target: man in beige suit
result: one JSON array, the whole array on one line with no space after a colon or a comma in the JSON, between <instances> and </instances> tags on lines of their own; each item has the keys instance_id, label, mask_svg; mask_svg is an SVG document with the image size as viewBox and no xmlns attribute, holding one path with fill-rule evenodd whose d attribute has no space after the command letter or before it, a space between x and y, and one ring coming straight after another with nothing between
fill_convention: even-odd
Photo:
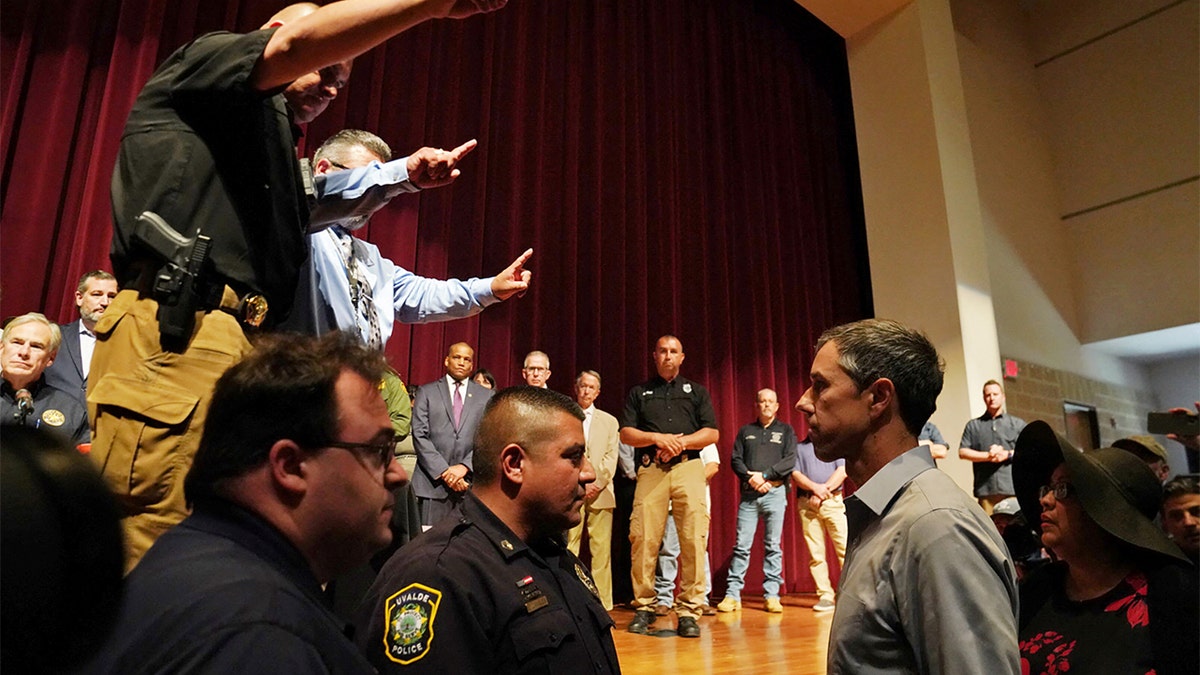
<instances>
[{"instance_id":1,"label":"man in beige suit","mask_svg":"<svg viewBox=\"0 0 1200 675\"><path fill-rule=\"evenodd\" d=\"M619 427L615 417L594 407L594 402L600 392L601 379L597 372L585 369L577 376L575 384L576 401L585 413L584 428L587 458L594 468L597 479L587 485L582 515L583 520L568 532L568 547L575 556L579 554L583 530L586 525L590 545L592 574L600 600L606 609L612 610L611 549L611 536L615 500L612 482L618 461Z\"/></svg>"}]
</instances>

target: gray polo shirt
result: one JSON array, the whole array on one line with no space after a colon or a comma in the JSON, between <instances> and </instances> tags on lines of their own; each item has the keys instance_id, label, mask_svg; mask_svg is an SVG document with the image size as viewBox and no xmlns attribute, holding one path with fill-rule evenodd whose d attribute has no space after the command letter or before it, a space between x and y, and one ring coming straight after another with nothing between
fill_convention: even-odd
<instances>
[{"instance_id":1,"label":"gray polo shirt","mask_svg":"<svg viewBox=\"0 0 1200 675\"><path fill-rule=\"evenodd\" d=\"M946 474L937 469L928 448L920 445L888 463L847 500L850 539L831 630L827 667L828 674L916 673L995 674L1020 673L1016 633L1017 597L1015 570L997 530L977 504Z\"/></svg>"}]
</instances>

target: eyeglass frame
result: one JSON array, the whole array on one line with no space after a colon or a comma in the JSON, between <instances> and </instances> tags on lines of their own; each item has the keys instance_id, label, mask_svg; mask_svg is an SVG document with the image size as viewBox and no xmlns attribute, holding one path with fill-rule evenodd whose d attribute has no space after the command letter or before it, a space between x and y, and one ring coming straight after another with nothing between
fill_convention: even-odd
<instances>
[{"instance_id":1,"label":"eyeglass frame","mask_svg":"<svg viewBox=\"0 0 1200 675\"><path fill-rule=\"evenodd\" d=\"M399 442L394 435L385 440L368 443L358 443L342 441L327 441L320 446L348 450L357 453L367 450L374 453L377 464L375 468L385 470L395 458L395 449Z\"/></svg>"},{"instance_id":2,"label":"eyeglass frame","mask_svg":"<svg viewBox=\"0 0 1200 675\"><path fill-rule=\"evenodd\" d=\"M1044 498L1048 494L1053 493L1056 501L1060 501L1072 497L1077 493L1077 489L1075 485L1068 481L1061 481L1048 485L1039 486L1038 495L1039 500Z\"/></svg>"}]
</instances>

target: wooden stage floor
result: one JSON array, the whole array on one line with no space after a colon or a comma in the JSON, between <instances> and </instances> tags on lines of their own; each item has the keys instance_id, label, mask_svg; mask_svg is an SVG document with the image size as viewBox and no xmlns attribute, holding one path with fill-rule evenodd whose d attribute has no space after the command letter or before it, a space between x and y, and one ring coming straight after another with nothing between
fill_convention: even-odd
<instances>
[{"instance_id":1,"label":"wooden stage floor","mask_svg":"<svg viewBox=\"0 0 1200 675\"><path fill-rule=\"evenodd\" d=\"M762 598L744 598L741 611L700 618L701 636L695 639L630 634L625 629L633 617L633 610L618 607L609 613L615 622L614 637L622 671L626 675L669 675L677 673L688 675L787 672L793 675L824 675L826 649L833 612L815 613L811 608L817 599L815 595L795 595L782 598L785 611L781 614L768 614L762 608ZM676 616L672 613L659 619L651 628L674 628Z\"/></svg>"}]
</instances>

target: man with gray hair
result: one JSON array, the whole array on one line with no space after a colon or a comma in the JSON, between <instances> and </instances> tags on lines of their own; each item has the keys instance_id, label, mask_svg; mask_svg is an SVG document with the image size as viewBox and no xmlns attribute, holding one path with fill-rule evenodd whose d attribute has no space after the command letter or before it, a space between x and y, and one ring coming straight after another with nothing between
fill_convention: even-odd
<instances>
[{"instance_id":1,"label":"man with gray hair","mask_svg":"<svg viewBox=\"0 0 1200 675\"><path fill-rule=\"evenodd\" d=\"M830 634L827 665L829 674L914 673L1020 673L1016 633L1017 593L1015 571L1000 535L979 506L947 475L938 470L928 448L919 444L916 437L935 409L943 382L943 364L932 344L920 333L894 321L869 319L828 329L820 338L810 374L811 384L796 406L806 417L817 458L826 462L844 458L847 475L860 487L846 502L849 542Z\"/></svg>"},{"instance_id":2,"label":"man with gray hair","mask_svg":"<svg viewBox=\"0 0 1200 675\"><path fill-rule=\"evenodd\" d=\"M49 385L44 375L47 368L54 361L62 340L60 328L36 311L13 318L5 325L0 342L0 425L14 424L48 429L75 444L88 443L90 439L86 410L72 394Z\"/></svg>"},{"instance_id":3,"label":"man with gray hair","mask_svg":"<svg viewBox=\"0 0 1200 675\"><path fill-rule=\"evenodd\" d=\"M334 134L319 147L312 160L317 194L354 195L353 199L324 199L315 210L321 219L334 222L329 228L306 236L310 256L301 271L292 313L283 328L315 336L336 329L352 332L373 348L383 349L396 323L427 323L469 317L528 288L531 273L522 267L533 252L529 249L496 277L442 280L418 276L382 256L379 247L351 234L365 225L370 216L400 194L448 184L461 174L456 164L476 146L474 139L448 152L424 147L405 158L393 161L391 147L376 134L350 128ZM440 156L449 168L444 175L422 169Z\"/></svg>"},{"instance_id":4,"label":"man with gray hair","mask_svg":"<svg viewBox=\"0 0 1200 675\"><path fill-rule=\"evenodd\" d=\"M612 415L596 407L595 402L601 390L601 376L595 370L584 370L577 375L575 383L575 400L585 414L583 424L588 458L597 478L586 487L584 504L581 509L582 521L567 532L567 547L577 556L581 548L583 532L586 526L589 543L591 570L601 602L607 610L612 609L612 575L611 571L613 514L616 504L613 482L619 455L619 429L617 419Z\"/></svg>"},{"instance_id":5,"label":"man with gray hair","mask_svg":"<svg viewBox=\"0 0 1200 675\"><path fill-rule=\"evenodd\" d=\"M521 371L522 377L527 385L542 388L547 388L547 382L551 374L549 357L546 353L539 350L530 351L525 357Z\"/></svg>"}]
</instances>

